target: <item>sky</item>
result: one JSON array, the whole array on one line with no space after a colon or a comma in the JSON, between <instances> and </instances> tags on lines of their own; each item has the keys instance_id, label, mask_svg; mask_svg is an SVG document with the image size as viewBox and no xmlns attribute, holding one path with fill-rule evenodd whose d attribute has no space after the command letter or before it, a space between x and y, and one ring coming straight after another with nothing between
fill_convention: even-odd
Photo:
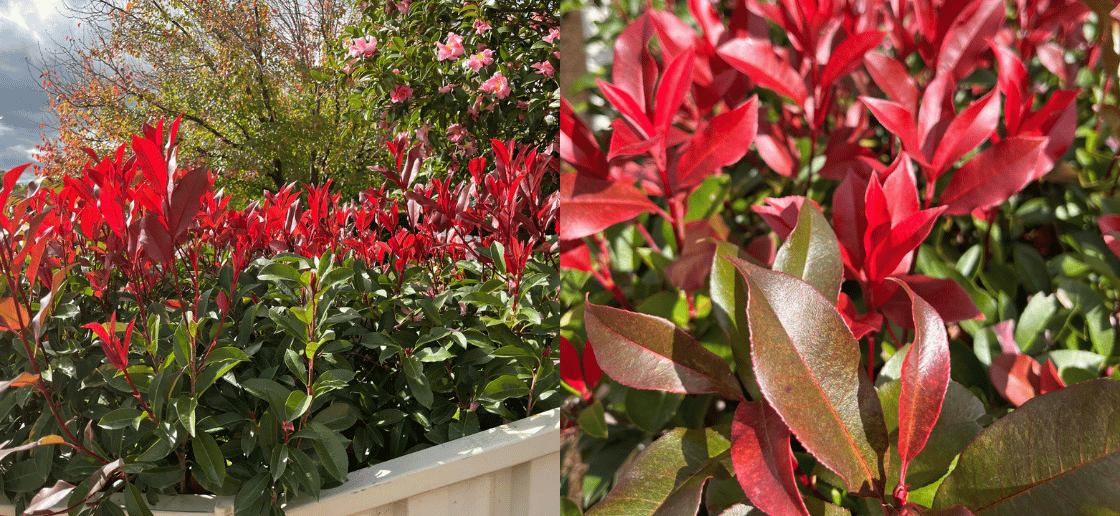
<instances>
[{"instance_id":1,"label":"sky","mask_svg":"<svg viewBox=\"0 0 1120 516\"><path fill-rule=\"evenodd\" d=\"M33 161L34 147L41 142L40 136L48 129L40 129L39 125L52 119L46 95L41 88L36 67L40 62L40 46L45 50L52 40L62 41L76 23L64 16L65 6L62 0L0 0L0 118L0 171L6 171L16 166Z\"/></svg>"}]
</instances>

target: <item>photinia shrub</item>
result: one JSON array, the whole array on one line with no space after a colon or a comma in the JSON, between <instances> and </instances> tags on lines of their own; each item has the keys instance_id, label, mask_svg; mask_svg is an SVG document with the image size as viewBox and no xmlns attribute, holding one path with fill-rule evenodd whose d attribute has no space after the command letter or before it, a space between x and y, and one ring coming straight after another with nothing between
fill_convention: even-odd
<instances>
[{"instance_id":1,"label":"photinia shrub","mask_svg":"<svg viewBox=\"0 0 1120 516\"><path fill-rule=\"evenodd\" d=\"M699 514L1076 514L1120 510L1120 489L1096 474L1120 456L1109 422L1120 387L1120 353L1114 347L1120 300L1116 237L1117 140L1103 115L1117 101L1102 42L1112 41L1098 29L1120 18L1097 5L969 0L958 2L714 2L692 0L670 11L648 8L617 33L610 76L595 81L608 118L589 125L566 100L561 100L560 254L566 306L562 376L573 397L566 406L564 514L612 515Z\"/></svg>"},{"instance_id":2,"label":"photinia shrub","mask_svg":"<svg viewBox=\"0 0 1120 516\"><path fill-rule=\"evenodd\" d=\"M400 141L395 176L354 203L342 203L329 186L288 187L240 210L227 209L224 194L212 191L212 174L202 169L180 170L175 166L178 120L165 128L162 120L108 157L94 155L80 177L67 177L57 189L37 183L19 193L14 185L25 166L4 175L0 268L7 278L0 301L0 485L22 514L120 514L119 494L129 514L143 514L159 495L202 493L233 496L237 514L282 514L282 505L301 493L313 496L346 481L348 472L561 405L554 341L559 320L558 277L552 252L557 196L542 194L541 183L555 164L535 151L512 143L492 141L494 168L481 156L471 161L469 179L454 189L445 180L414 184L407 142Z\"/></svg>"}]
</instances>

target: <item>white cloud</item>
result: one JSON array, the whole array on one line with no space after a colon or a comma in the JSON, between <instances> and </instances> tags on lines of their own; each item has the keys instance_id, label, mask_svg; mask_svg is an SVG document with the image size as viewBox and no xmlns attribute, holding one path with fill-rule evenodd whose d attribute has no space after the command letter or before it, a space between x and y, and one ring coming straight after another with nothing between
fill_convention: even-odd
<instances>
[{"instance_id":1,"label":"white cloud","mask_svg":"<svg viewBox=\"0 0 1120 516\"><path fill-rule=\"evenodd\" d=\"M43 42L42 34L46 34L56 29L58 25L69 21L61 13L66 9L62 0L8 0L6 9L0 8L0 33L20 32L29 35L38 41ZM9 36L2 39L5 43L14 39ZM19 40L24 38L16 36Z\"/></svg>"},{"instance_id":2,"label":"white cloud","mask_svg":"<svg viewBox=\"0 0 1120 516\"><path fill-rule=\"evenodd\" d=\"M24 145L16 145L8 147L8 150L18 152L26 155L26 159L30 161L38 161L38 150L33 147L31 147Z\"/></svg>"},{"instance_id":3,"label":"white cloud","mask_svg":"<svg viewBox=\"0 0 1120 516\"><path fill-rule=\"evenodd\" d=\"M0 122L0 135L3 135L14 130L12 127Z\"/></svg>"}]
</instances>

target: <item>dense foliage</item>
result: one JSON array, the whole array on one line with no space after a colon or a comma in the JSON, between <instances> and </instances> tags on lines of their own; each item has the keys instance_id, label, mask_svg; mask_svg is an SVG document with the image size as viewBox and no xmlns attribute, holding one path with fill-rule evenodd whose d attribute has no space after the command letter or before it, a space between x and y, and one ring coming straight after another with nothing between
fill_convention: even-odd
<instances>
[{"instance_id":1,"label":"dense foliage","mask_svg":"<svg viewBox=\"0 0 1120 516\"><path fill-rule=\"evenodd\" d=\"M559 107L554 74L559 67L558 44L559 34L555 0L532 2L502 0L494 2L433 0L364 1L361 22L348 28L340 46L349 50L345 57L332 62L332 70L352 87L349 99L354 119L379 128L387 137L404 131L430 143L432 155L443 161L447 170L456 171L490 139L513 140L540 147L555 142L558 129L556 114Z\"/></svg>"},{"instance_id":2,"label":"dense foliage","mask_svg":"<svg viewBox=\"0 0 1120 516\"><path fill-rule=\"evenodd\" d=\"M566 305L561 374L572 391L562 501L567 514L613 515L864 514L1081 514L1120 511L1120 490L1104 471L1114 469L1120 450L1115 415L1120 399L1120 352L1115 345L1120 296L1120 210L1116 156L1117 59L1110 29L1120 23L1120 10L1106 2L970 0L874 3L797 1L716 3L690 0L673 9L643 9L635 2L614 3L603 40L614 42L612 77L596 80L603 108L584 106L609 120L610 130L596 134L565 101L562 106L560 243Z\"/></svg>"},{"instance_id":3,"label":"dense foliage","mask_svg":"<svg viewBox=\"0 0 1120 516\"><path fill-rule=\"evenodd\" d=\"M561 405L552 346L559 320L554 228L558 197L540 192L556 161L530 148L493 140L491 159L477 157L468 162L469 175L456 187L449 180L415 183L420 151L403 138L392 143L397 159L383 186L365 191L357 202L342 203L329 186L289 186L240 210L229 209L223 191L213 191L213 174L204 168L178 169L179 119L165 128L163 120L109 155L92 157L79 177L66 177L60 188L13 189L25 166L6 172L0 196L0 268L5 276L0 314L0 486L25 514L44 514L60 506L87 514L122 514L108 496L121 492L129 514L145 514L157 494L206 492L234 496L237 514L281 514L281 504L301 492L313 495L345 481L350 471Z\"/></svg>"}]
</instances>

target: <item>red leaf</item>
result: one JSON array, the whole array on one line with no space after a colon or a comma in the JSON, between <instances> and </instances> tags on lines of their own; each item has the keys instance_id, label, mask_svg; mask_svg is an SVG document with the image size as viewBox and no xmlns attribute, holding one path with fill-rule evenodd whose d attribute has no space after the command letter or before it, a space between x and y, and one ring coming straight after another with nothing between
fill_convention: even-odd
<instances>
[{"instance_id":1,"label":"red leaf","mask_svg":"<svg viewBox=\"0 0 1120 516\"><path fill-rule=\"evenodd\" d=\"M112 231L116 234L118 238L124 238L125 226L125 216L121 204L121 197L120 192L112 188L107 187L103 187L100 192L97 205L103 219Z\"/></svg>"},{"instance_id":2,"label":"red leaf","mask_svg":"<svg viewBox=\"0 0 1120 516\"><path fill-rule=\"evenodd\" d=\"M735 412L731 428L731 455L736 477L751 503L767 514L773 516L805 516L809 514L797 487L793 466L793 457L790 445L790 432L777 413L765 402L744 402L740 403Z\"/></svg>"},{"instance_id":3,"label":"red leaf","mask_svg":"<svg viewBox=\"0 0 1120 516\"><path fill-rule=\"evenodd\" d=\"M915 338L904 358L901 373L901 388L899 400L899 426L898 449L901 457L900 484L905 485L905 476L908 464L923 448L939 416L950 377L950 358L947 334L944 323L932 306L913 292L903 281L895 280L912 300L912 318L915 329Z\"/></svg>"},{"instance_id":4,"label":"red leaf","mask_svg":"<svg viewBox=\"0 0 1120 516\"><path fill-rule=\"evenodd\" d=\"M808 94L802 76L786 62L779 60L769 42L747 38L739 38L722 45L716 53L735 68L749 76L757 83L791 99L800 106L804 106Z\"/></svg>"},{"instance_id":5,"label":"red leaf","mask_svg":"<svg viewBox=\"0 0 1120 516\"><path fill-rule=\"evenodd\" d=\"M560 189L560 215L558 225L560 240L569 240L581 238L597 233L617 223L628 221L643 213L657 211L658 207L654 204L634 186L616 181L604 181L571 173L561 174Z\"/></svg>"},{"instance_id":6,"label":"red leaf","mask_svg":"<svg viewBox=\"0 0 1120 516\"><path fill-rule=\"evenodd\" d=\"M820 75L819 84L822 89L828 89L841 77L850 73L858 67L867 52L879 46L886 32L876 31L866 31L844 39L832 54Z\"/></svg>"},{"instance_id":7,"label":"red leaf","mask_svg":"<svg viewBox=\"0 0 1120 516\"><path fill-rule=\"evenodd\" d=\"M865 261L863 239L867 225L867 220L864 208L864 200L868 182L853 174L849 174L841 183L833 193L833 223L845 262L847 278L854 280Z\"/></svg>"},{"instance_id":8,"label":"red leaf","mask_svg":"<svg viewBox=\"0 0 1120 516\"><path fill-rule=\"evenodd\" d=\"M938 201L949 208L944 212L948 215L960 215L968 213L977 208L986 208L1000 204L1022 189L1034 176L1046 139L1035 137L1011 137L1001 141L972 158L955 173Z\"/></svg>"},{"instance_id":9,"label":"red leaf","mask_svg":"<svg viewBox=\"0 0 1120 516\"><path fill-rule=\"evenodd\" d=\"M626 28L615 41L612 64L612 74L615 84L635 100L643 113L653 105L654 87L658 73L658 66L648 51L647 46L653 34L652 26L648 14L643 14Z\"/></svg>"},{"instance_id":10,"label":"red leaf","mask_svg":"<svg viewBox=\"0 0 1120 516\"><path fill-rule=\"evenodd\" d=\"M1021 405L1038 394L1036 388L1039 382L1040 364L1031 357L1023 354L1009 354L1005 353L992 358L989 372L992 384L999 394L1016 406Z\"/></svg>"},{"instance_id":11,"label":"red leaf","mask_svg":"<svg viewBox=\"0 0 1120 516\"><path fill-rule=\"evenodd\" d=\"M690 394L718 393L730 400L743 400L742 390L724 359L704 348L699 342L667 320L658 317L585 303L585 322L588 339L596 343L597 348L596 359L604 372L617 382L634 388Z\"/></svg>"},{"instance_id":12,"label":"red leaf","mask_svg":"<svg viewBox=\"0 0 1120 516\"><path fill-rule=\"evenodd\" d=\"M647 115L638 103L630 95L620 88L600 79L595 79L605 98L618 110L620 114L638 130L642 139L648 139L655 134L654 128Z\"/></svg>"},{"instance_id":13,"label":"red leaf","mask_svg":"<svg viewBox=\"0 0 1120 516\"><path fill-rule=\"evenodd\" d=\"M675 57L667 66L657 89L656 106L653 123L654 131L659 134L666 131L683 102L692 84L694 52L690 46L688 49Z\"/></svg>"},{"instance_id":14,"label":"red leaf","mask_svg":"<svg viewBox=\"0 0 1120 516\"><path fill-rule=\"evenodd\" d=\"M655 154L659 154L666 146L666 134L662 133L652 138L644 139L638 136L623 119L614 119L611 124L613 128L612 137L607 159L611 160L621 156L630 156L646 154L652 149L658 149Z\"/></svg>"},{"instance_id":15,"label":"red leaf","mask_svg":"<svg viewBox=\"0 0 1120 516\"><path fill-rule=\"evenodd\" d=\"M562 336L559 336L560 356L560 371L561 379L570 386L577 390L585 400L590 400L592 396L585 381L578 352L572 343Z\"/></svg>"},{"instance_id":16,"label":"red leaf","mask_svg":"<svg viewBox=\"0 0 1120 516\"><path fill-rule=\"evenodd\" d=\"M207 171L203 167L198 167L184 174L177 183L171 198L169 216L169 228L177 240L181 240L191 222L199 210L202 196L209 190L210 184Z\"/></svg>"},{"instance_id":17,"label":"red leaf","mask_svg":"<svg viewBox=\"0 0 1120 516\"><path fill-rule=\"evenodd\" d=\"M609 171L607 163L596 140L589 129L574 112L571 106L565 98L561 97L561 109L560 126L561 130L560 147L560 155L562 159L572 165L581 174L589 175L599 179L608 179Z\"/></svg>"},{"instance_id":18,"label":"red leaf","mask_svg":"<svg viewBox=\"0 0 1120 516\"><path fill-rule=\"evenodd\" d=\"M878 52L868 52L864 58L865 66L872 78L882 91L892 100L911 113L917 113L918 100L919 96L915 80L910 75L903 64L892 58Z\"/></svg>"},{"instance_id":19,"label":"red leaf","mask_svg":"<svg viewBox=\"0 0 1120 516\"><path fill-rule=\"evenodd\" d=\"M1024 94L1023 87L1026 81L1027 73L1026 69L1020 58L1004 46L992 43L991 47L997 59L998 67L998 87L1006 95L1005 112L1006 134L1014 135L1019 133L1019 128L1024 106L1023 98Z\"/></svg>"},{"instance_id":20,"label":"red leaf","mask_svg":"<svg viewBox=\"0 0 1120 516\"><path fill-rule=\"evenodd\" d=\"M1113 214L1101 215L1098 220L1098 224L1106 244L1111 251L1118 256L1120 256L1120 240L1116 237L1120 236L1120 215Z\"/></svg>"},{"instance_id":21,"label":"red leaf","mask_svg":"<svg viewBox=\"0 0 1120 516\"><path fill-rule=\"evenodd\" d=\"M758 132L755 136L754 145L760 156L767 165L777 173L786 177L792 177L797 169L800 160L795 146L789 145L789 139L782 129L762 119L758 124Z\"/></svg>"},{"instance_id":22,"label":"red leaf","mask_svg":"<svg viewBox=\"0 0 1120 516\"><path fill-rule=\"evenodd\" d=\"M903 147L910 155L918 157L922 156L920 141L916 132L916 124L912 113L899 103L862 96L858 98L865 104L880 123L886 128L888 132L899 137Z\"/></svg>"},{"instance_id":23,"label":"red leaf","mask_svg":"<svg viewBox=\"0 0 1120 516\"><path fill-rule=\"evenodd\" d=\"M671 284L685 291L694 291L707 285L717 247L714 240L726 240L729 233L729 229L720 217L686 222L684 246L679 258L674 261L664 268L664 274Z\"/></svg>"},{"instance_id":24,"label":"red leaf","mask_svg":"<svg viewBox=\"0 0 1120 516\"><path fill-rule=\"evenodd\" d=\"M1038 393L1040 395L1055 391L1067 386L1061 377L1052 360L1047 360L1045 364L1041 368L1039 376Z\"/></svg>"},{"instance_id":25,"label":"red leaf","mask_svg":"<svg viewBox=\"0 0 1120 516\"><path fill-rule=\"evenodd\" d=\"M976 67L976 56L984 49L987 40L994 38L1006 15L1004 0L980 0L974 4L976 7L963 10L945 37L938 52L936 75L949 74L957 81L965 77Z\"/></svg>"},{"instance_id":26,"label":"red leaf","mask_svg":"<svg viewBox=\"0 0 1120 516\"><path fill-rule=\"evenodd\" d=\"M169 197L171 189L168 173L168 165L159 146L150 140L133 136L133 148L139 165L144 176L155 192L164 200Z\"/></svg>"},{"instance_id":27,"label":"red leaf","mask_svg":"<svg viewBox=\"0 0 1120 516\"><path fill-rule=\"evenodd\" d=\"M950 278L939 279L921 275L901 275L895 277L906 283L914 293L926 300L938 313L942 320L948 323L984 318L966 291L954 280ZM900 291L888 302L888 306L900 300L902 306L890 317L894 321L908 321L911 317L907 314L911 310L909 300ZM904 327L910 328L908 322Z\"/></svg>"},{"instance_id":28,"label":"red leaf","mask_svg":"<svg viewBox=\"0 0 1120 516\"><path fill-rule=\"evenodd\" d=\"M936 179L958 160L966 154L976 148L994 133L999 122L1000 106L998 88L992 90L984 97L972 103L958 114L956 118L949 124L932 159L932 171L929 179Z\"/></svg>"},{"instance_id":29,"label":"red leaf","mask_svg":"<svg viewBox=\"0 0 1120 516\"><path fill-rule=\"evenodd\" d=\"M150 213L144 216L139 242L147 256L155 262L163 264L170 264L174 258L174 246L171 235L160 220L154 214Z\"/></svg>"},{"instance_id":30,"label":"red leaf","mask_svg":"<svg viewBox=\"0 0 1120 516\"><path fill-rule=\"evenodd\" d=\"M17 183L19 178L28 167L30 165L28 164L18 166L14 167L6 172L3 179L3 189L0 193L0 206L6 206L11 193Z\"/></svg>"},{"instance_id":31,"label":"red leaf","mask_svg":"<svg viewBox=\"0 0 1120 516\"><path fill-rule=\"evenodd\" d=\"M29 314L25 308L16 302L14 298L9 297L0 300L0 330L19 331L25 328L29 322Z\"/></svg>"},{"instance_id":32,"label":"red leaf","mask_svg":"<svg viewBox=\"0 0 1120 516\"><path fill-rule=\"evenodd\" d=\"M796 227L801 207L807 198L800 196L788 196L780 198L764 198L769 206L751 206L752 210L759 214L767 224L783 242Z\"/></svg>"},{"instance_id":33,"label":"red leaf","mask_svg":"<svg viewBox=\"0 0 1120 516\"><path fill-rule=\"evenodd\" d=\"M753 97L737 109L723 113L712 118L709 124L694 135L681 155L677 165L677 188L684 190L698 183L721 168L738 162L748 151L757 129L757 97Z\"/></svg>"}]
</instances>

